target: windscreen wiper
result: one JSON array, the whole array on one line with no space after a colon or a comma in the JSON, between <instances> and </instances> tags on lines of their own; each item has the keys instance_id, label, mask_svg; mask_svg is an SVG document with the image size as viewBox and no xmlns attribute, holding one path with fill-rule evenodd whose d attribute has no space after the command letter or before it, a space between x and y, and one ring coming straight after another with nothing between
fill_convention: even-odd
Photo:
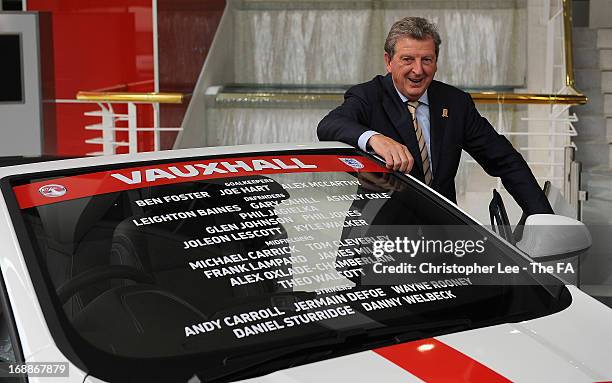
<instances>
[{"instance_id":1,"label":"windscreen wiper","mask_svg":"<svg viewBox=\"0 0 612 383\"><path fill-rule=\"evenodd\" d=\"M301 342L297 340L286 346L276 347L263 351L251 351L246 353L230 356L223 360L223 366L218 371L214 372L209 370L196 374L199 379L203 382L221 382L247 378L253 376L260 375L252 371L274 363L290 360L291 361L286 363L287 367L299 364L299 360L305 360L309 358L312 353L318 353L325 350L333 349L336 345L345 343L345 338L337 335L337 331L328 331L317 335L315 340L310 336L310 340L306 342Z\"/></svg>"},{"instance_id":2,"label":"windscreen wiper","mask_svg":"<svg viewBox=\"0 0 612 383\"><path fill-rule=\"evenodd\" d=\"M287 368L321 359L330 354L335 353L339 356L353 352L364 351L378 347L406 342L457 331L470 329L472 321L466 318L449 320L434 321L416 324L380 327L365 327L326 332L317 337L317 339L259 352L251 352L225 358L223 371L218 375L203 374L198 376L203 382L242 379L260 375L262 370L268 369L275 364L283 364L282 368Z\"/></svg>"}]
</instances>

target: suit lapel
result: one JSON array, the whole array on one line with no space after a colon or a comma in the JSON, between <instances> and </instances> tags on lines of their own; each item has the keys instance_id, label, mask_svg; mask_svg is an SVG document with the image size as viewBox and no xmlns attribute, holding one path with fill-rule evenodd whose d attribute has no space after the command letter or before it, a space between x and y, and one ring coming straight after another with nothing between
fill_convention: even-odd
<instances>
[{"instance_id":1,"label":"suit lapel","mask_svg":"<svg viewBox=\"0 0 612 383\"><path fill-rule=\"evenodd\" d=\"M434 80L428 89L430 120L430 148L432 160L432 168L434 176L434 183L436 178L439 161L442 150L444 136L448 119L449 118L442 116L448 113L448 109L445 114L443 109L447 109L447 106L443 104L442 95L439 94L439 88Z\"/></svg>"},{"instance_id":2,"label":"suit lapel","mask_svg":"<svg viewBox=\"0 0 612 383\"><path fill-rule=\"evenodd\" d=\"M384 87L383 104L383 108L391 121L395 130L414 158L415 164L419 170L421 175L423 174L423 168L416 136L409 111L404 106L393 84L391 75L387 74L383 81Z\"/></svg>"}]
</instances>

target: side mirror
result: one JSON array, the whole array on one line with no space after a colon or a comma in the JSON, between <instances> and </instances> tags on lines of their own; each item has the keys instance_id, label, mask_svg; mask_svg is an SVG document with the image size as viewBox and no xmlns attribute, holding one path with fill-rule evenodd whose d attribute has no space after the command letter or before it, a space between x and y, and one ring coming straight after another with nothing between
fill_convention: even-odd
<instances>
[{"instance_id":1,"label":"side mirror","mask_svg":"<svg viewBox=\"0 0 612 383\"><path fill-rule=\"evenodd\" d=\"M549 261L569 258L580 254L589 249L592 244L592 238L587 228L583 223L572 218L558 215L544 214L536 214L527 217L524 228L522 239L515 245L520 249L526 253L531 257L540 261Z\"/></svg>"}]
</instances>

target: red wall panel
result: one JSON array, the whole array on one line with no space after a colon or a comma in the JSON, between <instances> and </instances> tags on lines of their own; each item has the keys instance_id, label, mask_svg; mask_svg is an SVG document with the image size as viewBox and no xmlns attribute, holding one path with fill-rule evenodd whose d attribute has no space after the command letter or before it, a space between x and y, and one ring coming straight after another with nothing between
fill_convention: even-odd
<instances>
[{"instance_id":1,"label":"red wall panel","mask_svg":"<svg viewBox=\"0 0 612 383\"><path fill-rule=\"evenodd\" d=\"M55 66L55 99L74 99L79 90L94 90L116 86L116 90L127 91L153 91L153 58L152 5L151 0L28 0L27 4L28 10L50 11L52 15L53 47ZM101 145L84 144L86 139L100 136L101 132L87 131L83 128L87 124L99 123L99 119L82 116L84 111L97 109L97 105L69 104L58 104L56 112L57 118L57 153L63 155L78 155L101 150ZM139 126L152 126L152 109L148 106L140 106L139 111ZM151 135L140 138L139 144L140 150L150 150L152 146ZM121 87L120 85L144 81L148 83L134 87ZM116 111L125 112L125 106L118 106Z\"/></svg>"}]
</instances>

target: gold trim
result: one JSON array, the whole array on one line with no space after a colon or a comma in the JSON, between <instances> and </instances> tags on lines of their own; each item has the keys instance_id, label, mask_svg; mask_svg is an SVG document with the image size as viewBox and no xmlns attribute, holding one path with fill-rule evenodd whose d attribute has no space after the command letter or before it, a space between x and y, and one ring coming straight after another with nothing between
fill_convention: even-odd
<instances>
[{"instance_id":1,"label":"gold trim","mask_svg":"<svg viewBox=\"0 0 612 383\"><path fill-rule=\"evenodd\" d=\"M555 104L578 105L587 104L588 98L581 94L572 95L558 94L542 94L520 93L506 93L484 92L475 92L470 93L475 103L492 104Z\"/></svg>"},{"instance_id":2,"label":"gold trim","mask_svg":"<svg viewBox=\"0 0 612 383\"><path fill-rule=\"evenodd\" d=\"M171 103L178 104L183 103L186 94L178 93L138 92L95 92L79 91L76 96L77 100L105 102L123 102L146 103Z\"/></svg>"},{"instance_id":3,"label":"gold trim","mask_svg":"<svg viewBox=\"0 0 612 383\"><path fill-rule=\"evenodd\" d=\"M342 102L344 96L340 93L289 93L255 92L251 93L245 92L237 93L219 93L216 98L216 102L239 103L269 103L273 102L282 103L319 102L325 101L332 102ZM586 104L588 100L583 94L573 95L514 93L478 92L472 92L471 95L475 103L492 104L555 104L578 105Z\"/></svg>"},{"instance_id":4,"label":"gold trim","mask_svg":"<svg viewBox=\"0 0 612 383\"><path fill-rule=\"evenodd\" d=\"M569 95L553 94L512 93L478 92L470 93L474 102L485 104L551 104L582 105L588 103L588 98L575 88L572 44L573 46L571 4L571 0L562 0L563 11L565 64L566 72L565 79L566 87L574 93ZM216 97L216 101L221 102L254 103L262 103L277 102L281 103L312 102L341 102L343 97L341 93L301 93L244 92L240 93L219 93ZM91 92L79 91L76 100L108 102L182 103L187 96L180 93L157 93L113 92Z\"/></svg>"},{"instance_id":5,"label":"gold trim","mask_svg":"<svg viewBox=\"0 0 612 383\"><path fill-rule=\"evenodd\" d=\"M571 0L562 0L563 9L564 29L564 43L565 59L566 77L565 81L567 86L575 90L575 83L573 63L573 47L572 24L571 4Z\"/></svg>"},{"instance_id":6,"label":"gold trim","mask_svg":"<svg viewBox=\"0 0 612 383\"><path fill-rule=\"evenodd\" d=\"M276 102L320 102L324 101L335 102L342 101L343 97L343 93L285 93L263 92L233 92L231 93L219 93L216 98L216 101L221 102L261 103Z\"/></svg>"}]
</instances>

